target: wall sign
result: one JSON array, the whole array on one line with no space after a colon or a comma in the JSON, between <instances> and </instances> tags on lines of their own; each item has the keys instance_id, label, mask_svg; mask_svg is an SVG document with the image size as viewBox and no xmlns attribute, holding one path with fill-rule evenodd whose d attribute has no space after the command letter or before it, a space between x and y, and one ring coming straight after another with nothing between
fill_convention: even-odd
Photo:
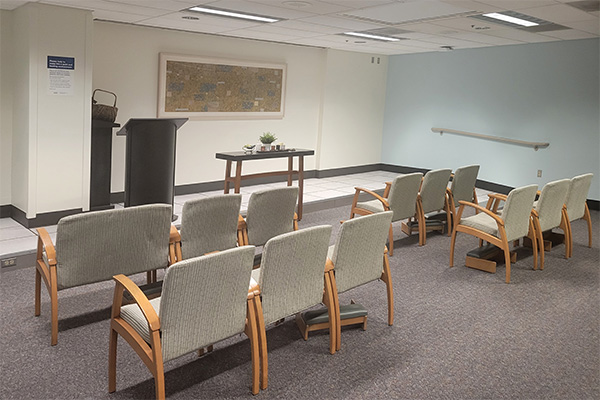
<instances>
[{"instance_id":1,"label":"wall sign","mask_svg":"<svg viewBox=\"0 0 600 400\"><path fill-rule=\"evenodd\" d=\"M49 94L54 95L73 95L73 72L75 69L75 57L47 56L47 68L49 72Z\"/></svg>"}]
</instances>

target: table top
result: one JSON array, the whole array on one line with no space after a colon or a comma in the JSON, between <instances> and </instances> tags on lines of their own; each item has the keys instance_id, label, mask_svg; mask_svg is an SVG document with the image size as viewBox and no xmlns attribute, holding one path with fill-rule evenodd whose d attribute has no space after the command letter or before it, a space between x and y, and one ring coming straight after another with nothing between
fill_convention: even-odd
<instances>
[{"instance_id":1,"label":"table top","mask_svg":"<svg viewBox=\"0 0 600 400\"><path fill-rule=\"evenodd\" d=\"M228 152L216 153L216 158L219 159L234 161L251 160L263 159L278 158L290 157L297 156L301 156L314 155L314 150L302 149L287 149L280 151L272 151L252 153L245 153L244 151Z\"/></svg>"}]
</instances>

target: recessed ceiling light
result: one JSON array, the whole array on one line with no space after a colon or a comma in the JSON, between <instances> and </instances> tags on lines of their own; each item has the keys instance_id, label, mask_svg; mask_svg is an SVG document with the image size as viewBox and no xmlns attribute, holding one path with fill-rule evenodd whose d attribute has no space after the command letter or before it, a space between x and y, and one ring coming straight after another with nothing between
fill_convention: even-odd
<instances>
[{"instance_id":1,"label":"recessed ceiling light","mask_svg":"<svg viewBox=\"0 0 600 400\"><path fill-rule=\"evenodd\" d=\"M297 1L293 0L291 1L284 1L282 4L293 7L298 8L303 8L310 7L313 5L312 4L306 1Z\"/></svg>"},{"instance_id":2,"label":"recessed ceiling light","mask_svg":"<svg viewBox=\"0 0 600 400\"><path fill-rule=\"evenodd\" d=\"M376 35L358 32L345 32L344 35L359 37L376 40L392 42L401 40L397 38L386 36Z\"/></svg>"},{"instance_id":3,"label":"recessed ceiling light","mask_svg":"<svg viewBox=\"0 0 600 400\"><path fill-rule=\"evenodd\" d=\"M540 24L520 18L504 14L498 13L488 13L486 14L481 14L485 17L491 18L518 25L528 27L536 26Z\"/></svg>"},{"instance_id":4,"label":"recessed ceiling light","mask_svg":"<svg viewBox=\"0 0 600 400\"><path fill-rule=\"evenodd\" d=\"M271 23L275 22L280 21L280 19L269 17L257 15L241 13L239 12L221 9L204 7L197 6L187 9L187 11L197 12L207 14L220 16L234 18L249 20L260 22Z\"/></svg>"}]
</instances>

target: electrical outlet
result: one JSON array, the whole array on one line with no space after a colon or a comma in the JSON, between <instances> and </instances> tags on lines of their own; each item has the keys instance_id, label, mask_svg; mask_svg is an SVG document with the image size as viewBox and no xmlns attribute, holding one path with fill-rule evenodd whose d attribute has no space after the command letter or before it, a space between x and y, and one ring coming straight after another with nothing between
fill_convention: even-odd
<instances>
[{"instance_id":1,"label":"electrical outlet","mask_svg":"<svg viewBox=\"0 0 600 400\"><path fill-rule=\"evenodd\" d=\"M13 258L8 258L0 260L0 263L1 267L11 267L16 266L17 262L16 261L16 257L11 257Z\"/></svg>"},{"instance_id":2,"label":"electrical outlet","mask_svg":"<svg viewBox=\"0 0 600 400\"><path fill-rule=\"evenodd\" d=\"M537 170L537 177L542 177L542 170Z\"/></svg>"}]
</instances>

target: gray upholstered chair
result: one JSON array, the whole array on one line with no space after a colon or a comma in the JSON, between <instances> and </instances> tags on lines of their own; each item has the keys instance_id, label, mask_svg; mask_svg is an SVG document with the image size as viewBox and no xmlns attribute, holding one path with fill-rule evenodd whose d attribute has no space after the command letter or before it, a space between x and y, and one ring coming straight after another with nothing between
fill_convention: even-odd
<instances>
[{"instance_id":1,"label":"gray upholstered chair","mask_svg":"<svg viewBox=\"0 0 600 400\"><path fill-rule=\"evenodd\" d=\"M328 249L332 226L317 226L280 235L271 239L265 244L262 257L261 267L252 271L252 276L260 288L260 295L261 301L255 304L262 306L262 311L257 309L258 326L261 354L261 388L265 389L268 385L267 372L268 368L265 326L324 302L328 308L331 322L330 331L330 350L331 354L335 353L336 331L333 304L333 295L331 291L330 274L325 271Z\"/></svg>"},{"instance_id":2,"label":"gray upholstered chair","mask_svg":"<svg viewBox=\"0 0 600 400\"><path fill-rule=\"evenodd\" d=\"M534 256L534 265L537 265L537 248L531 217L531 213L537 190L537 185L530 185L511 190L506 198L504 206L500 215L495 214L492 210L473 203L460 201L460 207L457 214L451 241L450 256L450 267L454 266L454 251L457 232L463 232L477 237L481 240L486 241L500 248L504 253L506 268L506 283L510 283L510 270L511 264L509 243L517 240L528 235L533 238ZM479 210L479 214L462 218L463 211L466 206Z\"/></svg>"},{"instance_id":3,"label":"gray upholstered chair","mask_svg":"<svg viewBox=\"0 0 600 400\"><path fill-rule=\"evenodd\" d=\"M588 230L588 247L592 248L592 227L589 209L586 202L587 196L593 176L592 172L587 174L581 175L572 178L565 204L568 222L568 228L569 232L567 240L567 256L569 259L572 255L573 243L572 237L571 222L581 219L583 219L587 222Z\"/></svg>"},{"instance_id":4,"label":"gray upholstered chair","mask_svg":"<svg viewBox=\"0 0 600 400\"><path fill-rule=\"evenodd\" d=\"M419 245L422 246L426 244L426 232L432 230L443 230L443 224L439 221L431 221L429 225L426 218L426 214L444 209L446 210L446 214L447 226L450 225L450 214L446 192L451 173L450 169L429 170L424 176L416 202L416 224L410 222L403 225L403 231L408 234L412 234L415 229L419 231Z\"/></svg>"},{"instance_id":5,"label":"gray upholstered chair","mask_svg":"<svg viewBox=\"0 0 600 400\"><path fill-rule=\"evenodd\" d=\"M51 344L56 345L58 334L58 291L70 288L111 279L114 274L129 275L164 268L169 264L169 256L172 260L175 253L170 253L171 205L155 204L127 208L84 213L63 218L57 223L56 248L44 227L37 230L39 236L37 254L35 285L35 315L39 317L41 310L41 282L43 278L50 296L51 312Z\"/></svg>"},{"instance_id":6,"label":"gray upholstered chair","mask_svg":"<svg viewBox=\"0 0 600 400\"><path fill-rule=\"evenodd\" d=\"M238 222L241 200L241 194L227 194L187 201L183 206L180 232L181 236L181 246L177 248L177 254L178 260L191 258L216 251L220 251L236 247Z\"/></svg>"},{"instance_id":7,"label":"gray upholstered chair","mask_svg":"<svg viewBox=\"0 0 600 400\"><path fill-rule=\"evenodd\" d=\"M249 201L245 219L240 216L238 224L238 243L241 245L249 245L262 246L270 239L281 234L293 231L298 229L297 218L295 211L298 195L299 188L295 186L288 186L288 187L269 189L255 192L251 194Z\"/></svg>"},{"instance_id":8,"label":"gray upholstered chair","mask_svg":"<svg viewBox=\"0 0 600 400\"><path fill-rule=\"evenodd\" d=\"M398 176L391 182L386 182L386 186L383 196L380 196L376 193L367 189L357 187L355 193L352 205L350 217L351 219L358 215L367 215L387 211L393 211L392 223L411 217L415 214L415 206L417 196L423 175L421 172ZM393 255L393 231L392 224L390 224L389 231L388 245L390 255ZM366 193L374 197L374 200L359 202L359 196L362 192Z\"/></svg>"},{"instance_id":9,"label":"gray upholstered chair","mask_svg":"<svg viewBox=\"0 0 600 400\"><path fill-rule=\"evenodd\" d=\"M448 204L450 211L450 220L447 228L449 237L451 235L452 227L456 212L456 208L459 207L459 202L461 200L478 204L475 186L480 166L478 165L470 165L456 169L452 177L451 186L446 191L448 198Z\"/></svg>"},{"instance_id":10,"label":"gray upholstered chair","mask_svg":"<svg viewBox=\"0 0 600 400\"><path fill-rule=\"evenodd\" d=\"M110 324L109 363L109 393L116 391L116 373L117 339L119 334L130 344L154 376L157 399L165 399L164 366L165 362L243 332L249 337L251 346L252 372L252 391L255 395L259 390L259 356L253 288L249 289L254 253L254 246L245 246L177 262L167 269L163 282L161 297L149 300L131 280L123 275L114 276L116 284ZM133 297L136 303L122 305L123 293L126 289Z\"/></svg>"},{"instance_id":11,"label":"gray upholstered chair","mask_svg":"<svg viewBox=\"0 0 600 400\"><path fill-rule=\"evenodd\" d=\"M565 202L570 183L570 179L563 179L546 184L540 193L538 200L534 202L532 214L532 221L535 229L536 239L538 243L538 248L540 252L540 269L544 269L545 255L544 257L545 247L543 234L555 228L562 229L566 240L568 231L567 224L568 224L565 212ZM534 269L538 268L535 265Z\"/></svg>"},{"instance_id":12,"label":"gray upholstered chair","mask_svg":"<svg viewBox=\"0 0 600 400\"><path fill-rule=\"evenodd\" d=\"M338 236L334 245L329 247L328 260L331 264L329 269L333 269L334 279L332 279L336 316L337 341L336 350L341 348L341 326L348 325L355 322L353 320L349 322L341 319L341 311L344 306L339 305L338 293L342 293L367 283L380 279L386 284L388 305L388 325L393 325L394 315L393 289L391 275L385 242L389 225L393 217L393 212L387 211L348 220L342 223Z\"/></svg>"}]
</instances>

